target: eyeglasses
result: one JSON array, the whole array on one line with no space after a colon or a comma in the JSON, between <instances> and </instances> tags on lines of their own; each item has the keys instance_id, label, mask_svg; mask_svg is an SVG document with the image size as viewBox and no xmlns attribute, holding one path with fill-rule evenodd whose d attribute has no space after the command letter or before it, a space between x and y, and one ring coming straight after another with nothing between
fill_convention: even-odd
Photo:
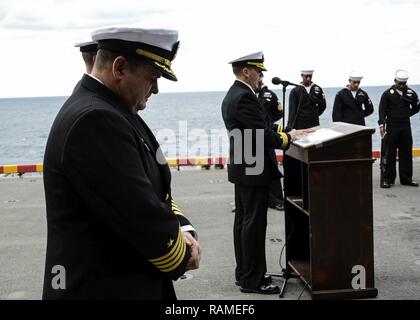
<instances>
[{"instance_id":1,"label":"eyeglasses","mask_svg":"<svg viewBox=\"0 0 420 320\"><path fill-rule=\"evenodd\" d=\"M406 82L404 82L396 81L396 85L400 86L404 86L408 83Z\"/></svg>"},{"instance_id":2,"label":"eyeglasses","mask_svg":"<svg viewBox=\"0 0 420 320\"><path fill-rule=\"evenodd\" d=\"M360 84L361 82L362 81L357 81L351 80L352 83L356 84Z\"/></svg>"}]
</instances>

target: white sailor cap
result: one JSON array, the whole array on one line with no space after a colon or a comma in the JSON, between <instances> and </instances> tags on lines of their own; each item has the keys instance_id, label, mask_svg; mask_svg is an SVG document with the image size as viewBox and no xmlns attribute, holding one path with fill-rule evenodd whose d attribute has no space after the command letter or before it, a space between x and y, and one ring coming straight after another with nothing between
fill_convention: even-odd
<instances>
[{"instance_id":1,"label":"white sailor cap","mask_svg":"<svg viewBox=\"0 0 420 320\"><path fill-rule=\"evenodd\" d=\"M407 82L409 78L409 75L407 71L403 70L397 70L395 76L395 80L403 82Z\"/></svg>"},{"instance_id":2,"label":"white sailor cap","mask_svg":"<svg viewBox=\"0 0 420 320\"><path fill-rule=\"evenodd\" d=\"M352 71L349 76L349 80L356 81L361 81L363 78L363 74L362 76L361 72L356 71Z\"/></svg>"},{"instance_id":3,"label":"white sailor cap","mask_svg":"<svg viewBox=\"0 0 420 320\"><path fill-rule=\"evenodd\" d=\"M264 57L263 52L255 52L257 53L250 54L239 58L229 62L230 65L231 63L233 67L238 66L253 66L262 70L263 71L267 71L267 70L264 65Z\"/></svg>"},{"instance_id":4,"label":"white sailor cap","mask_svg":"<svg viewBox=\"0 0 420 320\"><path fill-rule=\"evenodd\" d=\"M313 75L314 71L313 69L305 69L301 70L301 75Z\"/></svg>"},{"instance_id":5,"label":"white sailor cap","mask_svg":"<svg viewBox=\"0 0 420 320\"><path fill-rule=\"evenodd\" d=\"M162 76L173 81L178 81L171 68L172 62L175 58L179 45L177 30L159 29L147 29L137 28L115 27L109 28L103 28L92 32L92 40L98 41L98 49L103 49L135 57L144 60L162 72Z\"/></svg>"},{"instance_id":6,"label":"white sailor cap","mask_svg":"<svg viewBox=\"0 0 420 320\"><path fill-rule=\"evenodd\" d=\"M97 47L98 43L95 41L85 41L87 42L82 42L74 44L74 47L76 47L80 48L80 52L97 52Z\"/></svg>"}]
</instances>

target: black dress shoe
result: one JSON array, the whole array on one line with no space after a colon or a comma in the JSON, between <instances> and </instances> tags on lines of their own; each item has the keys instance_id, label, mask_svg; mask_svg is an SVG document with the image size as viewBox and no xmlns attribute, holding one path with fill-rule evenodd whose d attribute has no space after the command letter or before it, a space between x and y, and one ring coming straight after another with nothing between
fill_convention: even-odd
<instances>
[{"instance_id":1,"label":"black dress shoe","mask_svg":"<svg viewBox=\"0 0 420 320\"><path fill-rule=\"evenodd\" d=\"M271 275L265 275L264 278L264 284L270 284L272 283L272 279Z\"/></svg>"},{"instance_id":2,"label":"black dress shoe","mask_svg":"<svg viewBox=\"0 0 420 320\"><path fill-rule=\"evenodd\" d=\"M419 185L419 183L415 181L411 181L407 183L403 183L401 184L407 186L418 187Z\"/></svg>"},{"instance_id":3,"label":"black dress shoe","mask_svg":"<svg viewBox=\"0 0 420 320\"><path fill-rule=\"evenodd\" d=\"M387 182L383 182L380 186L382 188L391 188L391 184Z\"/></svg>"},{"instance_id":4,"label":"black dress shoe","mask_svg":"<svg viewBox=\"0 0 420 320\"><path fill-rule=\"evenodd\" d=\"M280 204L272 205L269 206L270 208L278 211L284 211L284 206L281 202Z\"/></svg>"},{"instance_id":5,"label":"black dress shoe","mask_svg":"<svg viewBox=\"0 0 420 320\"><path fill-rule=\"evenodd\" d=\"M267 285L272 283L272 279L271 275L265 275L264 277L263 284L266 284ZM236 282L235 280L235 285L238 286L240 286L240 282L237 280Z\"/></svg>"},{"instance_id":6,"label":"black dress shoe","mask_svg":"<svg viewBox=\"0 0 420 320\"><path fill-rule=\"evenodd\" d=\"M240 290L241 292L246 293L268 294L278 294L280 291L279 287L275 285L271 284L264 284L254 289L249 288L245 288L241 287Z\"/></svg>"}]
</instances>

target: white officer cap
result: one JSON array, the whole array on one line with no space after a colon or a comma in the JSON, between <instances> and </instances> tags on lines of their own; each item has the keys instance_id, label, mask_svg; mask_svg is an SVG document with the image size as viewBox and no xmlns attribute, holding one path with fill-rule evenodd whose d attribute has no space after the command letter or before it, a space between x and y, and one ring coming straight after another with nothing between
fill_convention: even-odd
<instances>
[{"instance_id":1,"label":"white officer cap","mask_svg":"<svg viewBox=\"0 0 420 320\"><path fill-rule=\"evenodd\" d=\"M257 52L241 57L229 62L230 65L231 63L233 67L236 66L253 66L258 68L262 70L263 71L267 71L267 70L264 65L264 57L263 52Z\"/></svg>"},{"instance_id":2,"label":"white officer cap","mask_svg":"<svg viewBox=\"0 0 420 320\"><path fill-rule=\"evenodd\" d=\"M363 75L358 71L352 71L349 76L349 80L356 81L361 81L363 79Z\"/></svg>"},{"instance_id":3,"label":"white officer cap","mask_svg":"<svg viewBox=\"0 0 420 320\"><path fill-rule=\"evenodd\" d=\"M110 27L108 28L102 28L92 32L92 40L98 42L98 49L103 49L112 51L136 57L149 63L162 72L162 76L173 81L178 81L171 68L172 62L175 58L179 45L177 30L159 29L148 29L120 27Z\"/></svg>"},{"instance_id":4,"label":"white officer cap","mask_svg":"<svg viewBox=\"0 0 420 320\"><path fill-rule=\"evenodd\" d=\"M397 70L395 76L395 80L403 82L407 82L409 78L409 75L407 71L403 70Z\"/></svg>"},{"instance_id":5,"label":"white officer cap","mask_svg":"<svg viewBox=\"0 0 420 320\"><path fill-rule=\"evenodd\" d=\"M80 52L96 52L97 50L97 44L99 44L95 41L84 41L86 42L75 43L74 46L80 48Z\"/></svg>"},{"instance_id":6,"label":"white officer cap","mask_svg":"<svg viewBox=\"0 0 420 320\"><path fill-rule=\"evenodd\" d=\"M314 71L313 69L302 69L301 72L302 75L313 75Z\"/></svg>"}]
</instances>

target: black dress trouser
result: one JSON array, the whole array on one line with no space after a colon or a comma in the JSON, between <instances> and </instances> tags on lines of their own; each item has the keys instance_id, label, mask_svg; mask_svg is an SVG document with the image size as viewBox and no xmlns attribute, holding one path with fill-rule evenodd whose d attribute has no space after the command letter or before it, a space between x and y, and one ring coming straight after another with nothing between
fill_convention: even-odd
<instances>
[{"instance_id":1,"label":"black dress trouser","mask_svg":"<svg viewBox=\"0 0 420 320\"><path fill-rule=\"evenodd\" d=\"M394 183L396 178L396 163L397 149L399 156L399 175L401 184L411 183L413 174L412 150L413 142L411 128L410 124L402 124L394 125L387 125L387 132L384 138L385 154L384 181L390 183Z\"/></svg>"},{"instance_id":2,"label":"black dress trouser","mask_svg":"<svg viewBox=\"0 0 420 320\"><path fill-rule=\"evenodd\" d=\"M283 197L283 193L281 179L277 179L273 180L269 187L269 206L272 207L282 204L284 199Z\"/></svg>"},{"instance_id":3,"label":"black dress trouser","mask_svg":"<svg viewBox=\"0 0 420 320\"><path fill-rule=\"evenodd\" d=\"M268 198L269 186L247 186L235 184L235 202L234 243L236 263L235 275L237 280L243 288L247 288L254 289L263 284L264 276L267 270L266 263L265 247L267 220Z\"/></svg>"}]
</instances>

